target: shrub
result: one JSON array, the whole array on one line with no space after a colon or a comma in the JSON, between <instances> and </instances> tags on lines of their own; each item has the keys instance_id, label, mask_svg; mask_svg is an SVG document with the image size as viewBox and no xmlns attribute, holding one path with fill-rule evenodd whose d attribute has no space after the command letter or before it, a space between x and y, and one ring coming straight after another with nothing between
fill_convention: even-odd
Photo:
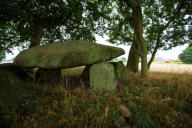
<instances>
[{"instance_id":1,"label":"shrub","mask_svg":"<svg viewBox=\"0 0 192 128\"><path fill-rule=\"evenodd\" d=\"M0 63L5 57L5 55L1 53L0 54Z\"/></svg>"},{"instance_id":2,"label":"shrub","mask_svg":"<svg viewBox=\"0 0 192 128\"><path fill-rule=\"evenodd\" d=\"M192 47L189 47L185 49L179 56L179 58L183 63L188 64L192 64Z\"/></svg>"}]
</instances>

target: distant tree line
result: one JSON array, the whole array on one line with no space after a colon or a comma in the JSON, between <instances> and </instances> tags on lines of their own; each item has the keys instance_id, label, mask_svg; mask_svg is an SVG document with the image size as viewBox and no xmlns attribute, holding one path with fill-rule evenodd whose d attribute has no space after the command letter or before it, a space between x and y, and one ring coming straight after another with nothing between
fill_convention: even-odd
<instances>
[{"instance_id":1,"label":"distant tree line","mask_svg":"<svg viewBox=\"0 0 192 128\"><path fill-rule=\"evenodd\" d=\"M188 64L192 64L192 47L190 46L186 48L179 56L179 58L183 63Z\"/></svg>"}]
</instances>

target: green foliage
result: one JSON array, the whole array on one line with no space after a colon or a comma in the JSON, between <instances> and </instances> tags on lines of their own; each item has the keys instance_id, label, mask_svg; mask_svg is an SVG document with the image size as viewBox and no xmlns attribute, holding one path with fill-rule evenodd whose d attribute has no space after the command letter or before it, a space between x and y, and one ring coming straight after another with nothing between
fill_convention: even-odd
<instances>
[{"instance_id":1,"label":"green foliage","mask_svg":"<svg viewBox=\"0 0 192 128\"><path fill-rule=\"evenodd\" d=\"M4 54L0 54L0 63L4 58L5 60L5 55Z\"/></svg>"},{"instance_id":2,"label":"green foliage","mask_svg":"<svg viewBox=\"0 0 192 128\"><path fill-rule=\"evenodd\" d=\"M153 52L156 46L158 41L157 39L160 38L157 48L160 49L167 50L172 48L178 46L188 43L192 43L190 39L191 38L191 34L192 10L192 4L189 4L187 0L178 0L168 1L148 0L144 0L146 1L142 1L143 15L143 29L145 41L147 42L148 51ZM112 17L108 22L109 29L108 34L110 38L109 41L114 44L114 43L119 44L126 44L130 45L133 41L134 34L133 25L132 11L129 6L126 5L124 0L120 0L122 1L114 1L112 5L111 5L114 9Z\"/></svg>"},{"instance_id":3,"label":"green foliage","mask_svg":"<svg viewBox=\"0 0 192 128\"><path fill-rule=\"evenodd\" d=\"M141 73L144 77L147 71L150 66L155 55L159 49L167 50L177 46L183 45L188 43L191 44L192 42L191 37L192 9L192 5L190 1L184 0L160 1L162 0L149 0L141 1L139 0L134 2L131 0L120 0L116 1L113 1L111 5L114 9L113 13L109 16L112 18L108 20L108 24L109 30L108 28L107 34L109 37L109 41L114 44L125 44L129 45L132 44L136 44L133 54L130 50L129 58L132 60L128 61L127 66L134 71L138 65L136 60L134 63L133 59L137 60L138 56L142 54L142 55L146 56L147 53L144 53L144 51L148 52L148 54L152 54L152 57L147 66L146 57L140 56L142 61L142 66ZM147 49L141 46L140 46L138 42L142 41L141 39L137 40L138 36L140 38L143 32L144 38L143 44L147 43ZM135 13L138 9L141 5L142 13L143 14ZM136 24L137 18L141 25ZM135 26L140 27L139 33ZM139 17L135 17L139 14L141 16L141 20ZM133 9L134 6L137 6L137 9ZM142 51L143 53L137 54ZM136 35L140 33L140 36ZM128 63L132 61L132 64Z\"/></svg>"},{"instance_id":4,"label":"green foliage","mask_svg":"<svg viewBox=\"0 0 192 128\"><path fill-rule=\"evenodd\" d=\"M94 34L98 33L102 35L104 22L104 19L100 18L109 12L104 11L102 5L106 3L105 1L89 0L90 1L82 0L83 1L75 0L32 0L34 1L28 0L7 0L5 1L1 0L0 3L0 50L4 52L11 52L12 48L17 46L21 46L25 47L29 45L33 35L39 35L35 32L37 28L40 31L41 43L51 43L49 42L68 40L70 39L95 41L95 37Z\"/></svg>"},{"instance_id":5,"label":"green foliage","mask_svg":"<svg viewBox=\"0 0 192 128\"><path fill-rule=\"evenodd\" d=\"M179 59L184 63L188 64L192 64L192 47L190 47L186 48L179 56Z\"/></svg>"},{"instance_id":6,"label":"green foliage","mask_svg":"<svg viewBox=\"0 0 192 128\"><path fill-rule=\"evenodd\" d=\"M189 27L191 26L192 16L192 5L188 3L188 1L179 0L176 0L167 2L163 1L154 1L149 4L147 3L143 5L147 7L145 7L144 10L144 16L146 19L145 24L146 24L145 28L146 34L146 38L145 36L148 45L148 49L153 51L157 44L157 42L159 42L157 48L160 49L167 50L177 46L183 45L187 43L191 43L189 32ZM160 40L157 39L159 38Z\"/></svg>"}]
</instances>

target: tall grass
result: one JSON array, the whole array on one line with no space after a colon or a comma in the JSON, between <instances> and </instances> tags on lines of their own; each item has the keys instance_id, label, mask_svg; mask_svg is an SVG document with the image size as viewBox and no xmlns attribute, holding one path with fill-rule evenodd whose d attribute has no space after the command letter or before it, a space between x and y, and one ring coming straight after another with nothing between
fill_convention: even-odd
<instances>
[{"instance_id":1,"label":"tall grass","mask_svg":"<svg viewBox=\"0 0 192 128\"><path fill-rule=\"evenodd\" d=\"M93 92L88 89L83 88L81 84L77 85L73 90L69 89L70 83L64 82L56 86L48 85L33 85L33 97L22 102L13 114L4 114L3 118L8 120L10 116L13 121L13 127L23 128L21 127L30 128L59 128L63 127L70 128L118 128L124 126L134 128L192 128L192 77L190 73L178 73L162 72L158 72L150 72L147 78L140 78L138 74L132 74L128 75L126 80L122 81L118 81L118 89L115 93L103 92L97 93ZM126 119L122 122L118 107L119 105L123 105L127 107L132 114L131 118ZM75 71L76 74L79 74Z\"/></svg>"}]
</instances>

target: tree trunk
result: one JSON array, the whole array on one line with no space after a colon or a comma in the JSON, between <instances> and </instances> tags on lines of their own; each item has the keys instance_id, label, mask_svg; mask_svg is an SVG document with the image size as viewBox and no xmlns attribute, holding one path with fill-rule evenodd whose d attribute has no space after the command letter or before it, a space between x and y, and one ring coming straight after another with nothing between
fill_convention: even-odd
<instances>
[{"instance_id":1,"label":"tree trunk","mask_svg":"<svg viewBox=\"0 0 192 128\"><path fill-rule=\"evenodd\" d=\"M133 72L137 73L135 72L138 72L139 58L140 58L137 52L135 52L139 49L135 46L137 45L133 42L133 44L132 44L129 52L128 59L126 67L127 71Z\"/></svg>"},{"instance_id":2,"label":"tree trunk","mask_svg":"<svg viewBox=\"0 0 192 128\"><path fill-rule=\"evenodd\" d=\"M141 57L141 73L142 77L146 77L148 72L147 58L147 49L143 49Z\"/></svg>"},{"instance_id":3,"label":"tree trunk","mask_svg":"<svg viewBox=\"0 0 192 128\"><path fill-rule=\"evenodd\" d=\"M146 43L143 37L143 22L142 11L141 4L137 4L139 5L132 7L133 11L133 15L134 27L135 43L139 46L139 50L141 59L141 74L144 78L146 76L148 71L147 58L147 50Z\"/></svg>"},{"instance_id":4,"label":"tree trunk","mask_svg":"<svg viewBox=\"0 0 192 128\"><path fill-rule=\"evenodd\" d=\"M29 48L39 45L40 45L40 43L42 36L42 32L43 28L42 27L38 25L34 25L33 32L31 36L31 42Z\"/></svg>"},{"instance_id":5,"label":"tree trunk","mask_svg":"<svg viewBox=\"0 0 192 128\"><path fill-rule=\"evenodd\" d=\"M160 41L160 34L158 34L156 43L156 47L155 47L153 52L152 53L150 60L148 63L148 69L149 69L154 59L156 54L159 47Z\"/></svg>"},{"instance_id":6,"label":"tree trunk","mask_svg":"<svg viewBox=\"0 0 192 128\"><path fill-rule=\"evenodd\" d=\"M154 50L148 63L148 69L150 69L150 67L155 57L157 50L158 49L154 49Z\"/></svg>"}]
</instances>

